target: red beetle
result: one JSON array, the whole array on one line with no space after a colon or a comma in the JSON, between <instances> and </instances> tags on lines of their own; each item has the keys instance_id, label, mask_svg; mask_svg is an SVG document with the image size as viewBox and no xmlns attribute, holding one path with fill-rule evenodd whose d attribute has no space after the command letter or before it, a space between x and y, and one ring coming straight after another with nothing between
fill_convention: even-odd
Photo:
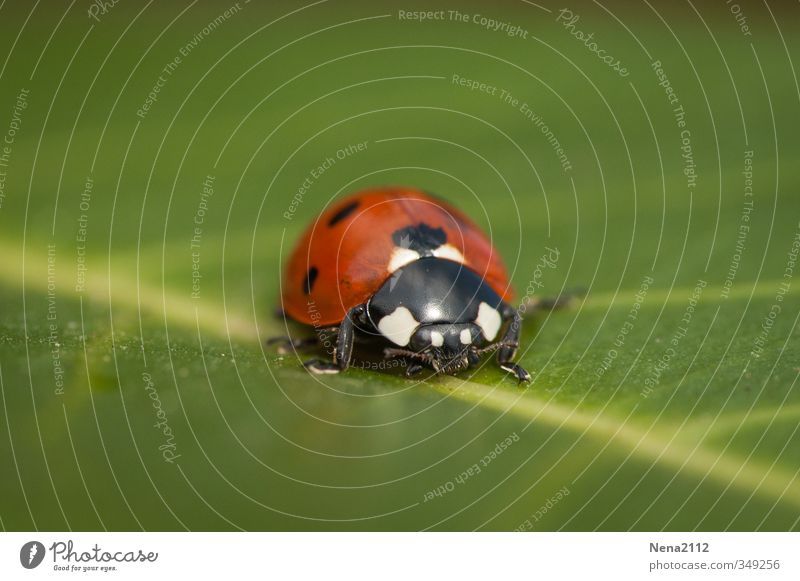
<instances>
[{"instance_id":1,"label":"red beetle","mask_svg":"<svg viewBox=\"0 0 800 581\"><path fill-rule=\"evenodd\" d=\"M383 344L385 358L403 357L407 362L406 375L411 376L428 366L438 373L454 374L478 363L482 355L495 351L500 368L514 374L519 381L530 381L530 374L512 360L518 348L521 316L509 303L513 294L505 266L485 234L462 212L442 200L418 190L400 187L365 190L337 202L308 227L291 254L282 282L282 310L290 319L336 335L332 361L310 360L304 365L314 373L335 373L345 370L351 361L355 336L365 336ZM296 348L318 342L317 338L290 341L289 346Z\"/></svg>"}]
</instances>

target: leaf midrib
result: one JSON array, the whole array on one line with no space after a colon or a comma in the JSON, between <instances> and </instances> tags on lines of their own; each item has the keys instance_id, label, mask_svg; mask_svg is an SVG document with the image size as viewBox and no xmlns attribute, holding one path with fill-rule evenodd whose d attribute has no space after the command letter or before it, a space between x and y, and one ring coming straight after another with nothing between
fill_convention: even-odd
<instances>
[{"instance_id":1,"label":"leaf midrib","mask_svg":"<svg viewBox=\"0 0 800 581\"><path fill-rule=\"evenodd\" d=\"M730 454L716 454L692 437L697 431L690 428L677 435L657 426L645 428L635 423L620 424L620 420L610 414L572 408L550 400L546 401L530 393L482 384L445 376L433 384L434 389L453 399L559 429L565 429L603 441L612 440L617 448L644 462L656 463L695 476L711 480L723 486L728 485L800 507L800 487L796 475L751 459L746 462ZM87 274L84 298L101 303L107 302L110 295L109 284L113 283L114 303L161 317L192 330L197 328L197 316L201 313L201 328L222 338L230 337L242 341L257 341L258 335L255 324L243 314L225 310L215 304L198 300L188 300L187 296L140 282L137 289L136 281L116 274L110 282L107 273L94 266ZM0 270L0 283L12 288L21 286L24 279L25 288L45 292L47 288L46 255L27 250L24 255L21 246L0 240L0 253L6 261L6 268ZM739 284L730 291L730 297L773 296L779 280L768 280L751 285ZM612 303L632 299L636 290L617 294L601 293L582 299L581 308L612 308ZM693 293L693 287L668 289L651 289L649 296L663 301L681 303Z\"/></svg>"}]
</instances>

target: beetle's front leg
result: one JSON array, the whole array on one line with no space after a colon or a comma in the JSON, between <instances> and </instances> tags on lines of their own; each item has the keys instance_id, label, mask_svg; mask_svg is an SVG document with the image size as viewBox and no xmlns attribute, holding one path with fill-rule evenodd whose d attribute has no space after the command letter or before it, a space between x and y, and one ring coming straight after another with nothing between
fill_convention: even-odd
<instances>
[{"instance_id":1,"label":"beetle's front leg","mask_svg":"<svg viewBox=\"0 0 800 581\"><path fill-rule=\"evenodd\" d=\"M346 370L350 363L352 356L356 323L357 321L363 324L363 319L365 312L365 306L362 304L352 308L347 314L339 327L336 344L333 357L333 361L325 361L318 359L313 359L304 363L305 367L314 374L333 374Z\"/></svg>"},{"instance_id":2,"label":"beetle's front leg","mask_svg":"<svg viewBox=\"0 0 800 581\"><path fill-rule=\"evenodd\" d=\"M515 375L519 382L528 382L532 379L530 373L520 366L512 361L516 354L519 344L521 329L522 318L517 311L506 305L505 316L512 318L503 337L500 342L502 346L498 349L497 358L498 365L504 370Z\"/></svg>"}]
</instances>

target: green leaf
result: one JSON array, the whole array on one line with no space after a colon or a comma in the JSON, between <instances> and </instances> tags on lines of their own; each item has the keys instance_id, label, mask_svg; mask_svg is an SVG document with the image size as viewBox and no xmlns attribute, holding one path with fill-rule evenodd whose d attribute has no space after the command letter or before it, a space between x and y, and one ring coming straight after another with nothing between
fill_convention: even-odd
<instances>
[{"instance_id":1,"label":"green leaf","mask_svg":"<svg viewBox=\"0 0 800 581\"><path fill-rule=\"evenodd\" d=\"M288 8L247 4L183 55L186 44L219 15L213 6L131 8L121 3L88 30L83 15L69 15L49 42L61 15L4 8L3 27L21 31L0 83L0 134L23 88L28 92L4 171L0 213L0 525L6 530L473 530L796 530L800 525L800 472L797 244L800 227L798 142L794 134L800 95L792 70L798 21L793 7L752 8L752 37L744 36L724 5L685 14L667 7L580 6L580 25L631 71L620 77L545 11L524 2L491 10L529 33L525 39L467 24L402 22L388 8L322 4L282 18ZM263 344L268 336L309 331L274 318L282 264L302 229L329 201L351 190L387 183L411 184L450 199L487 229L512 274L519 301L586 289L568 308L528 315L518 361L535 375L531 386L520 387L490 361L462 376L408 381L397 367L379 372L358 365L339 376L310 377L300 355L281 356ZM692 178L678 116L653 61L659 61L683 110L697 179ZM149 110L137 115L160 74L167 79ZM459 78L486 84L471 91Z\"/></svg>"}]
</instances>

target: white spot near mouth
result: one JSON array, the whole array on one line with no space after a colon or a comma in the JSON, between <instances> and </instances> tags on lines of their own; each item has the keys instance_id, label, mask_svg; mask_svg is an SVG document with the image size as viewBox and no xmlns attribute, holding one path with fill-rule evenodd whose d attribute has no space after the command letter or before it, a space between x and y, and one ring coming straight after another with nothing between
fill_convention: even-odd
<instances>
[{"instance_id":1,"label":"white spot near mouth","mask_svg":"<svg viewBox=\"0 0 800 581\"><path fill-rule=\"evenodd\" d=\"M482 329L483 334L487 341L493 341L495 338L502 324L502 319L500 313L485 302L480 303L478 313L475 323Z\"/></svg>"},{"instance_id":2,"label":"white spot near mouth","mask_svg":"<svg viewBox=\"0 0 800 581\"><path fill-rule=\"evenodd\" d=\"M473 341L472 340L471 334L469 329L463 329L460 333L460 342L465 345L469 344Z\"/></svg>"},{"instance_id":3,"label":"white spot near mouth","mask_svg":"<svg viewBox=\"0 0 800 581\"><path fill-rule=\"evenodd\" d=\"M400 346L407 346L412 335L420 324L406 307L401 306L396 308L393 313L384 317L379 321L378 326L379 331L392 342Z\"/></svg>"},{"instance_id":4,"label":"white spot near mouth","mask_svg":"<svg viewBox=\"0 0 800 581\"><path fill-rule=\"evenodd\" d=\"M389 262L388 269L389 273L393 273L400 268L419 259L421 255L415 251L408 248L395 247Z\"/></svg>"},{"instance_id":5,"label":"white spot near mouth","mask_svg":"<svg viewBox=\"0 0 800 581\"><path fill-rule=\"evenodd\" d=\"M444 337L442 333L435 331L431 331L431 345L435 347L441 347L444 343Z\"/></svg>"},{"instance_id":6,"label":"white spot near mouth","mask_svg":"<svg viewBox=\"0 0 800 581\"><path fill-rule=\"evenodd\" d=\"M465 260L463 255L457 248L450 244L445 244L433 251L434 256L438 258L448 259L465 265Z\"/></svg>"}]
</instances>

